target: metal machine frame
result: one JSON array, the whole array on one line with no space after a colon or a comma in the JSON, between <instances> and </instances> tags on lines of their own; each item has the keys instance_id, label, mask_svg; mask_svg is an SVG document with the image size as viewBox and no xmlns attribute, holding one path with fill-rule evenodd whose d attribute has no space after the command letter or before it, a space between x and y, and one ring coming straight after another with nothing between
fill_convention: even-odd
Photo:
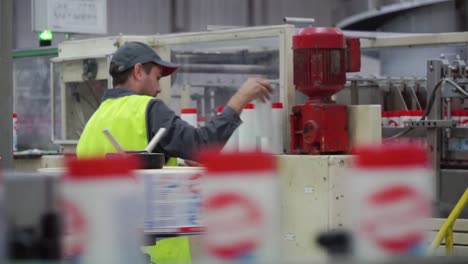
<instances>
[{"instance_id":1,"label":"metal machine frame","mask_svg":"<svg viewBox=\"0 0 468 264\"><path fill-rule=\"evenodd\" d=\"M430 60L427 61L427 78L426 82L427 98L428 105L434 89L435 100L431 110L428 114L426 121L413 122L410 124L411 128L410 137L425 137L431 152L432 166L435 172L436 199L439 200L442 194L441 177L441 162L443 159L463 156L463 154L447 150L447 140L452 137L468 137L468 129L464 128L454 128L455 125L450 118L451 103L453 98L468 98L453 87L458 84L462 87L466 87L466 75L465 60L458 58L450 62L441 55L442 59ZM380 37L377 33L375 37L367 39L361 39L361 49L373 48L406 47L460 44L468 46L468 32L461 33L416 34L412 35L404 34L400 36L388 36ZM407 128L392 128L383 130L384 136L394 135L407 130ZM351 96L353 103L357 103L359 97L357 96L358 89L354 89L356 84L351 83ZM455 85L444 85L446 79L451 80ZM444 109L447 109L447 117L442 115ZM464 157L468 157L466 153Z\"/></svg>"},{"instance_id":2,"label":"metal machine frame","mask_svg":"<svg viewBox=\"0 0 468 264\"><path fill-rule=\"evenodd\" d=\"M199 32L144 36L120 36L116 37L68 41L59 44L59 56L51 60L51 76L53 76L54 72L53 63L62 63L70 61L92 58L106 58L106 64L98 63L98 68L104 70L100 72L107 72L112 53L116 51L118 47L129 41L138 41L146 43L155 49L158 54L165 60L170 60L171 51L169 47L172 45L196 43L219 41L237 40L263 38L274 37L278 38L279 56L279 78L278 83L280 100L288 111L285 111L285 119L291 106L295 104L295 92L293 82L292 55L291 44L295 29L293 25L279 25L277 26L253 27L222 30L207 32ZM65 149L71 149L77 144L77 140L60 140L55 137L56 130L53 125L52 132L52 142L62 145ZM62 77L61 83L62 129L62 134L67 128L62 124L66 124L65 116L66 110L63 88L66 86ZM169 89L163 89L159 97L169 105L171 99ZM161 80L162 87L170 87L171 82L171 78L165 78ZM53 101L55 95L53 90L54 86L54 78L51 77L51 97ZM284 139L286 149L289 143L289 128ZM107 79L110 84L112 78L109 75L105 76L101 76L101 79ZM53 105L51 115L52 120L55 120L55 110ZM80 72L76 76L82 76Z\"/></svg>"}]
</instances>

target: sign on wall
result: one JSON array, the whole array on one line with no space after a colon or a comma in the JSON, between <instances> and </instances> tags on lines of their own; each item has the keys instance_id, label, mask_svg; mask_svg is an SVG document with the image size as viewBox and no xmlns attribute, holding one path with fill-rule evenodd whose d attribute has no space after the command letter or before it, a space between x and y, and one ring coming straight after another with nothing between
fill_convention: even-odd
<instances>
[{"instance_id":1,"label":"sign on wall","mask_svg":"<svg viewBox=\"0 0 468 264\"><path fill-rule=\"evenodd\" d=\"M33 31L41 31L47 29L54 32L75 33L102 34L107 34L107 0L32 0L32 27Z\"/></svg>"}]
</instances>

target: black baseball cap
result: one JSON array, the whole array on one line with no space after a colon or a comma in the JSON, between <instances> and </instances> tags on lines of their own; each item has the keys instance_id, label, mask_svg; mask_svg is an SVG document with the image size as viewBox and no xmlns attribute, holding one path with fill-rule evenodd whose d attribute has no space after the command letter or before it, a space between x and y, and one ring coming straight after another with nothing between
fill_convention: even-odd
<instances>
[{"instance_id":1,"label":"black baseball cap","mask_svg":"<svg viewBox=\"0 0 468 264\"><path fill-rule=\"evenodd\" d=\"M113 55L111 61L110 74L120 73L131 68L138 63L144 64L145 63L152 62L162 67L162 76L166 76L171 74L177 69L178 65L162 60L161 58L152 48L145 44L140 42L127 42L119 48Z\"/></svg>"}]
</instances>

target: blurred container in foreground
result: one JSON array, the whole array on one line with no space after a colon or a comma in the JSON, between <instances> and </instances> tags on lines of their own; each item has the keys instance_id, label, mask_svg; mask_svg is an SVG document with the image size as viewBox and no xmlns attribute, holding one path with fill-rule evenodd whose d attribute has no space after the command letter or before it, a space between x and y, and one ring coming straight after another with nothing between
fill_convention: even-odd
<instances>
[{"instance_id":1,"label":"blurred container in foreground","mask_svg":"<svg viewBox=\"0 0 468 264\"><path fill-rule=\"evenodd\" d=\"M62 255L61 242L61 224L62 218L60 214L60 209L58 205L60 200L59 189L60 176L47 173L37 173L9 172L4 174L4 204L6 225L8 237L7 244L7 258L12 261L34 263L43 261L49 263L58 263L61 259Z\"/></svg>"},{"instance_id":2,"label":"blurred container in foreground","mask_svg":"<svg viewBox=\"0 0 468 264\"><path fill-rule=\"evenodd\" d=\"M273 102L272 105L272 114L271 112L272 118L272 152L275 154L283 154L284 152L284 144L283 139L286 128L285 116L283 106L284 105L280 102Z\"/></svg>"},{"instance_id":3,"label":"blurred container in foreground","mask_svg":"<svg viewBox=\"0 0 468 264\"><path fill-rule=\"evenodd\" d=\"M220 154L216 152L202 154L201 161L206 167L206 172L202 187L203 208L205 216L205 222L207 233L204 239L203 248L207 263L224 263L228 261L236 263L273 263L278 262L280 255L279 239L280 225L280 202L277 181L277 171L276 158L268 154L257 152Z\"/></svg>"},{"instance_id":4,"label":"blurred container in foreground","mask_svg":"<svg viewBox=\"0 0 468 264\"><path fill-rule=\"evenodd\" d=\"M353 220L354 234L354 245L353 252L357 258L371 260L384 260L391 257L423 256L425 251L425 232L423 228L423 220L431 215L431 199L433 174L429 167L427 152L421 145L409 143L393 144L366 146L356 149L356 160L354 168L349 171L349 208Z\"/></svg>"},{"instance_id":5,"label":"blurred container in foreground","mask_svg":"<svg viewBox=\"0 0 468 264\"><path fill-rule=\"evenodd\" d=\"M68 160L67 165L68 170L63 185L63 198L62 209L65 217L64 230L64 250L65 258L80 263L142 263L143 254L139 251L143 240L142 235L138 230L139 225L142 221L142 214L138 200L138 190L136 181L131 172L137 168L137 161L134 157L126 156L116 156L115 158L109 159L81 160Z\"/></svg>"}]
</instances>

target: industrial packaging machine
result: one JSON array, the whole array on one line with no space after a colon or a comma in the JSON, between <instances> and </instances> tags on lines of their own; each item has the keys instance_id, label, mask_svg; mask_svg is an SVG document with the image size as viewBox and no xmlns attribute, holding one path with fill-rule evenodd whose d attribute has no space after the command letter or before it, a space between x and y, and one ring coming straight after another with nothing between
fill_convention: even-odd
<instances>
[{"instance_id":1,"label":"industrial packaging machine","mask_svg":"<svg viewBox=\"0 0 468 264\"><path fill-rule=\"evenodd\" d=\"M177 63L181 66L175 75L161 80L163 90L160 96L176 113L186 106L199 108L199 124L216 115L216 106L224 104L247 77L261 77L271 80L274 87L274 101L282 102L286 109L284 118L288 120L293 106L305 103L308 98L295 90L293 74L293 38L298 29L291 25L232 29L209 32L143 36L124 36L63 42L59 46L59 56L51 60L51 92L53 129L52 136L53 142L61 145L63 153L73 151L85 123L99 104L99 100L105 89L111 89L112 82L107 70L111 55L119 46L128 41L140 41L148 44L155 49L162 58ZM464 139L468 137L468 128L461 127L453 117L452 112L468 109L466 85L468 77L466 68L468 37L466 33L384 36L366 34L365 38L355 32L344 32L347 37L360 37L361 55L361 72L347 73L345 88L331 97L335 102L347 106L348 111L349 131L351 143L379 142L380 138L393 140L418 139L429 146L436 176L438 216L445 216L464 190L468 181L468 148L464 150ZM283 197L281 206L285 221L282 234L287 253L296 256L312 256L320 252L312 240L321 231L344 227L348 224L344 209L344 186L340 186L342 170L350 165L352 157L347 155L289 155L291 128L287 125L284 139L285 153L279 157L281 182ZM381 124L380 113L399 112L399 117L410 111L422 111L427 118L420 122L422 115L396 127ZM362 112L379 112L379 116L365 119L359 117ZM372 104L378 108L359 110Z\"/></svg>"}]
</instances>

